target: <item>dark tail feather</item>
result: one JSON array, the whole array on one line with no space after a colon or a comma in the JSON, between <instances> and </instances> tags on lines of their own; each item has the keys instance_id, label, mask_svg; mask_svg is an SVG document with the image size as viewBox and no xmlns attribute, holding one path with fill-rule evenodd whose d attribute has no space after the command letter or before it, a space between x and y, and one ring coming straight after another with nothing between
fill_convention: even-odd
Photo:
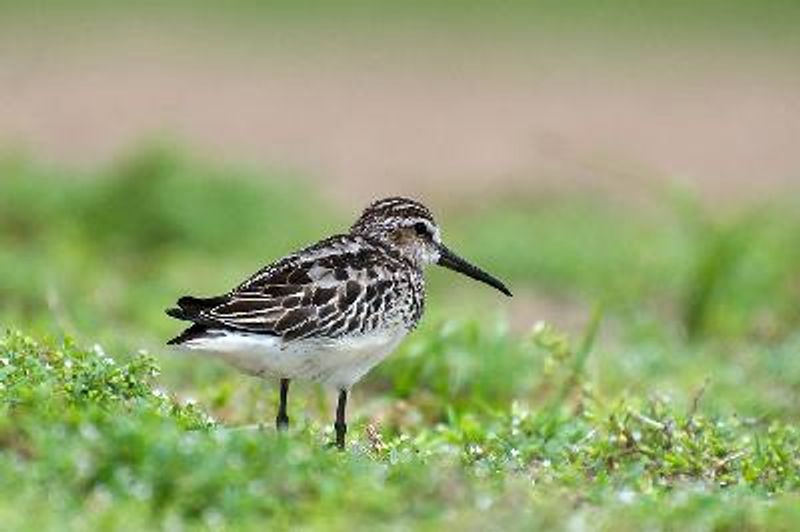
<instances>
[{"instance_id":1,"label":"dark tail feather","mask_svg":"<svg viewBox=\"0 0 800 532\"><path fill-rule=\"evenodd\" d=\"M228 300L228 296L219 296L207 298L201 298L190 296L184 296L177 301L177 305L183 310L191 313L196 312L220 305Z\"/></svg>"},{"instance_id":2,"label":"dark tail feather","mask_svg":"<svg viewBox=\"0 0 800 532\"><path fill-rule=\"evenodd\" d=\"M168 341L166 345L179 345L192 340L205 336L208 331L208 326L213 325L213 320L204 319L201 315L202 311L214 307L227 301L227 296L220 296L208 298L198 298L190 296L185 296L180 298L177 302L178 307L170 308L166 310L166 314L176 319L195 322L178 336Z\"/></svg>"},{"instance_id":3,"label":"dark tail feather","mask_svg":"<svg viewBox=\"0 0 800 532\"><path fill-rule=\"evenodd\" d=\"M192 321L196 320L202 311L219 305L227 301L227 296L219 296L207 298L199 298L191 296L185 296L180 298L177 302L178 307L170 308L166 310L166 314L179 320Z\"/></svg>"},{"instance_id":4,"label":"dark tail feather","mask_svg":"<svg viewBox=\"0 0 800 532\"><path fill-rule=\"evenodd\" d=\"M170 308L165 311L168 316L181 320L187 320L190 318L186 314L184 310L179 308Z\"/></svg>"},{"instance_id":5,"label":"dark tail feather","mask_svg":"<svg viewBox=\"0 0 800 532\"><path fill-rule=\"evenodd\" d=\"M205 336L207 332L207 327L199 324L194 324L185 330L178 336L168 341L166 345L179 345L191 340Z\"/></svg>"}]
</instances>

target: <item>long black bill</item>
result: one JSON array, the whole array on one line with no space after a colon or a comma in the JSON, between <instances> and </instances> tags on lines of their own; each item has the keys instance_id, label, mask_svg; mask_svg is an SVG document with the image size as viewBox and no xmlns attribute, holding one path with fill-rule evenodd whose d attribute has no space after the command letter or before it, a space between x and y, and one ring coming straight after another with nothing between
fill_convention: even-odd
<instances>
[{"instance_id":1,"label":"long black bill","mask_svg":"<svg viewBox=\"0 0 800 532\"><path fill-rule=\"evenodd\" d=\"M437 263L444 267L463 274L471 278L489 285L495 288L511 298L512 294L508 289L501 281L484 271L461 258L442 244L440 247L440 257Z\"/></svg>"}]
</instances>

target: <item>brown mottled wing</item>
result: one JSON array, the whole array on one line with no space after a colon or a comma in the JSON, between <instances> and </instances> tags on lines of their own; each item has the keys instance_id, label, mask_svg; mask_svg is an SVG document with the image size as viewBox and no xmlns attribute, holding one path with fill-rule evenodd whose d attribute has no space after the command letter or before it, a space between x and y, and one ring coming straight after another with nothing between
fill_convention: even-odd
<instances>
[{"instance_id":1,"label":"brown mottled wing","mask_svg":"<svg viewBox=\"0 0 800 532\"><path fill-rule=\"evenodd\" d=\"M360 243L345 235L329 239L278 262L262 270L227 295L216 299L212 304L198 311L196 318L191 320L209 327L217 326L249 332L279 336L288 341L314 336L334 338L354 332L368 330L379 324L371 317L387 305L387 293L391 293L397 267L386 268L386 261L393 262L380 249Z\"/></svg>"}]
</instances>

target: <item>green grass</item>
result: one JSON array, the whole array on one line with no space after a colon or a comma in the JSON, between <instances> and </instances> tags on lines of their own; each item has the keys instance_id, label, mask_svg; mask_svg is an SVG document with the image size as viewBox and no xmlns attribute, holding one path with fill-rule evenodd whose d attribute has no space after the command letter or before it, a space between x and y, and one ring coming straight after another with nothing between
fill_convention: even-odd
<instances>
[{"instance_id":1,"label":"green grass","mask_svg":"<svg viewBox=\"0 0 800 532\"><path fill-rule=\"evenodd\" d=\"M354 443L343 455L325 446L330 436L315 423L304 423L284 437L269 431L226 428L205 417L197 407L183 405L152 386L158 371L151 358L140 356L123 365L98 350L83 350L70 344L40 343L11 332L0 343L0 370L3 376L0 472L4 521L36 529L70 522L76 529L88 526L136 527L181 521L193 526L229 525L257 527L265 519L277 526L374 527L395 518L394 525L433 525L451 521L472 521L495 526L505 522L517 528L565 520L570 514L609 521L614 526L636 526L637 514L665 524L700 519L713 528L740 517L757 524L768 506L776 505L791 516L800 482L800 429L778 421L747 421L734 416L706 416L693 406L686 412L660 400L625 399L605 405L584 387L577 411L558 404L532 409L513 402L503 408L454 414L432 426L403 427L402 434L385 436L356 422ZM732 514L717 507L715 515L681 516L681 507L718 505L736 499ZM491 509L492 518L477 514ZM646 514L655 505L658 514Z\"/></svg>"},{"instance_id":2,"label":"green grass","mask_svg":"<svg viewBox=\"0 0 800 532\"><path fill-rule=\"evenodd\" d=\"M507 324L507 301L447 273L431 272L429 311L420 329L353 391L350 448L343 454L329 449L333 403L323 390L298 383L290 396L291 432L279 437L271 429L277 399L275 385L239 375L217 363L173 354L162 343L180 328L162 313L180 294L224 291L266 261L346 225L354 213L338 212L296 177L208 165L169 149L145 150L91 176L8 157L0 163L0 322L7 331L0 342L0 521L10 529L163 528L439 528L447 524L475 529L586 528L621 530L656 528L706 530L788 528L800 517L800 419L796 407L800 392L800 217L795 205L783 200L734 212L708 211L684 193L653 197L651 209L578 197L483 197L480 209L454 204L434 205L451 245L510 283L519 300L531 299L539 310L513 332Z\"/></svg>"}]
</instances>

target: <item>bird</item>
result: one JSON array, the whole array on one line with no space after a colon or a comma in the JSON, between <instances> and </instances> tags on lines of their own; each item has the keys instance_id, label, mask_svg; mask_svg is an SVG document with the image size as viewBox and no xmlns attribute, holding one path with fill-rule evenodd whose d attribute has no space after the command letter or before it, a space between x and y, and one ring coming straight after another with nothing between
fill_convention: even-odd
<instances>
[{"instance_id":1,"label":"bird","mask_svg":"<svg viewBox=\"0 0 800 532\"><path fill-rule=\"evenodd\" d=\"M280 380L280 389L276 428L280 432L288 428L287 400L290 382L296 379L321 383L338 391L334 428L336 448L344 450L347 430L346 407L349 392L371 369L387 357L422 319L425 303L425 282L423 271L428 265L439 265L491 286L507 296L513 295L503 282L451 251L442 241L440 228L429 209L418 201L403 197L390 197L375 201L368 205L347 232L331 236L267 265L225 294L211 297L180 296L175 307L165 310L169 317L192 323L167 344L223 360L246 374Z\"/></svg>"}]
</instances>

